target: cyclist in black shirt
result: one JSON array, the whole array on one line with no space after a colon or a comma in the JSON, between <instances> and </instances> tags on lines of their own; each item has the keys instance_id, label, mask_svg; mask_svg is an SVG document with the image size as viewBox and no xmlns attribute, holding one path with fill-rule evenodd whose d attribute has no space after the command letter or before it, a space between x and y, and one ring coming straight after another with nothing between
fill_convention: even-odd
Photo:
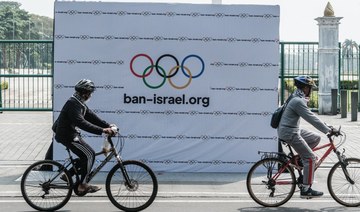
<instances>
[{"instance_id":1,"label":"cyclist in black shirt","mask_svg":"<svg viewBox=\"0 0 360 212\"><path fill-rule=\"evenodd\" d=\"M108 134L112 134L111 126L112 125L101 119L84 104L89 100L92 94L95 90L95 85L91 80L85 79L81 79L75 86L75 92L73 96L69 98L63 107L58 118L53 125L53 130L55 133L55 139L60 143L67 147L75 154L79 157L78 163L77 167L81 176L80 183L78 189L79 193L92 193L102 189L99 187L86 184L84 181L90 172L94 163L95 157L95 152L84 140L80 135L80 129L84 130L91 133L100 135L103 133Z\"/></svg>"}]
</instances>

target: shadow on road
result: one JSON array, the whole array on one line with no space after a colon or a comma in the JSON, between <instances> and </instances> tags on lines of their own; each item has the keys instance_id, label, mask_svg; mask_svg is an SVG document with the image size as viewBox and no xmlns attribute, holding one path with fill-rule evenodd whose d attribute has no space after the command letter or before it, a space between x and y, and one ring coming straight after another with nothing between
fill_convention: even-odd
<instances>
[{"instance_id":1,"label":"shadow on road","mask_svg":"<svg viewBox=\"0 0 360 212\"><path fill-rule=\"evenodd\" d=\"M296 207L276 207L272 208L266 207L262 207L258 206L260 207L251 207L238 209L239 211L244 212L273 212L271 211L278 212L333 212L358 211L358 208L349 208L341 206L336 207L332 207L322 208L317 210L300 208Z\"/></svg>"}]
</instances>

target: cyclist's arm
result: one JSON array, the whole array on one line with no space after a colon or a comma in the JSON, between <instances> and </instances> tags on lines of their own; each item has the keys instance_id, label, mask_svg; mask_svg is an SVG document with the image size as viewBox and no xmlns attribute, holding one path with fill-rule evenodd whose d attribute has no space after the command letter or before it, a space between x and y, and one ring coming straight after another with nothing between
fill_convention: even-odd
<instances>
[{"instance_id":1,"label":"cyclist's arm","mask_svg":"<svg viewBox=\"0 0 360 212\"><path fill-rule=\"evenodd\" d=\"M69 106L68 113L68 117L74 125L80 128L81 129L91 133L101 135L103 132L103 128L99 126L93 124L85 119L84 115L83 115L86 109L86 108L76 102L71 102L71 103Z\"/></svg>"},{"instance_id":2,"label":"cyclist's arm","mask_svg":"<svg viewBox=\"0 0 360 212\"><path fill-rule=\"evenodd\" d=\"M106 121L99 118L93 111L88 108L87 108L85 116L85 119L93 124L98 126L101 127L106 128L110 127L110 124L106 122Z\"/></svg>"},{"instance_id":3,"label":"cyclist's arm","mask_svg":"<svg viewBox=\"0 0 360 212\"><path fill-rule=\"evenodd\" d=\"M299 115L301 117L312 125L317 129L325 134L331 131L331 129L323 122L310 110L306 104L305 100L301 98L296 98L297 102L295 109L296 111Z\"/></svg>"}]
</instances>

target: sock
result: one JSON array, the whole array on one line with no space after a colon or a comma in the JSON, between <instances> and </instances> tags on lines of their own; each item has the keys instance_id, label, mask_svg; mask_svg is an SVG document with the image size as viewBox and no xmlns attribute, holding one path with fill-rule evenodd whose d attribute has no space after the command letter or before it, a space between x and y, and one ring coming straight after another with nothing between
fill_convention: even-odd
<instances>
[{"instance_id":1,"label":"sock","mask_svg":"<svg viewBox=\"0 0 360 212\"><path fill-rule=\"evenodd\" d=\"M310 185L303 185L302 187L302 191L308 191L308 190L310 187Z\"/></svg>"}]
</instances>

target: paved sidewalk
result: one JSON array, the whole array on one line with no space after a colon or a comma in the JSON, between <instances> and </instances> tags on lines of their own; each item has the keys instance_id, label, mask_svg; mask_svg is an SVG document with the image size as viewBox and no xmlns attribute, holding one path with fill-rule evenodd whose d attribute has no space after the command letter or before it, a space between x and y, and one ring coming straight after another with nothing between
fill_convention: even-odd
<instances>
[{"instance_id":1,"label":"paved sidewalk","mask_svg":"<svg viewBox=\"0 0 360 212\"><path fill-rule=\"evenodd\" d=\"M21 196L20 189L20 179L22 174L28 165L38 160L44 159L47 150L51 144L52 134L51 130L52 120L52 112L3 112L0 116L0 187L1 185L0 197L14 197ZM159 183L158 198L181 197L190 197L249 198L246 189L246 173L168 173L156 172ZM348 157L359 157L360 141L360 122L351 122L349 113L348 118L340 119L340 115L332 116L318 116L324 121L330 125L337 126L341 125L347 136L347 141L344 146ZM327 192L326 185L326 178L329 170L328 167L335 158L330 158L325 163L323 167L316 172L316 178L315 187ZM106 173L104 172L97 176L94 182L104 188L92 196L105 196L106 194L104 186ZM313 129L304 121L302 121L303 127ZM325 192L325 198L330 198L329 194ZM323 142L327 142L324 134L324 138ZM297 198L296 194L293 198Z\"/></svg>"},{"instance_id":2,"label":"paved sidewalk","mask_svg":"<svg viewBox=\"0 0 360 212\"><path fill-rule=\"evenodd\" d=\"M0 114L0 164L30 164L38 160L44 159L47 150L51 144L52 134L51 128L52 124L52 112L4 112Z\"/></svg>"}]
</instances>

